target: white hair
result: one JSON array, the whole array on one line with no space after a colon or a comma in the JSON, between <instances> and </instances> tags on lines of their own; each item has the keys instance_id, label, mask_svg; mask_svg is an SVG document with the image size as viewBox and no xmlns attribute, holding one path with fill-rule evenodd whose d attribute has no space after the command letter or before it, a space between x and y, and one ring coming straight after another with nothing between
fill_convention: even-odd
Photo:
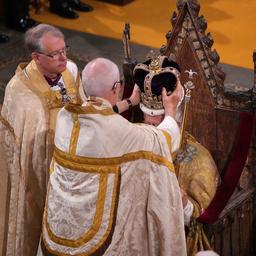
<instances>
[{"instance_id":1,"label":"white hair","mask_svg":"<svg viewBox=\"0 0 256 256\"><path fill-rule=\"evenodd\" d=\"M25 44L30 53L44 51L44 46L42 42L42 38L47 34L49 34L55 37L64 39L64 34L58 28L48 24L42 24L42 23L38 25L34 27L33 27L26 31L25 36Z\"/></svg>"},{"instance_id":2,"label":"white hair","mask_svg":"<svg viewBox=\"0 0 256 256\"><path fill-rule=\"evenodd\" d=\"M205 251L201 251L197 252L195 256L218 256L220 255L215 252L211 250L207 250Z\"/></svg>"},{"instance_id":3,"label":"white hair","mask_svg":"<svg viewBox=\"0 0 256 256\"><path fill-rule=\"evenodd\" d=\"M102 97L111 90L115 82L119 81L120 77L119 70L116 64L108 59L102 58L96 58L88 63L85 67L82 72L82 83L84 91L87 96L97 96Z\"/></svg>"}]
</instances>

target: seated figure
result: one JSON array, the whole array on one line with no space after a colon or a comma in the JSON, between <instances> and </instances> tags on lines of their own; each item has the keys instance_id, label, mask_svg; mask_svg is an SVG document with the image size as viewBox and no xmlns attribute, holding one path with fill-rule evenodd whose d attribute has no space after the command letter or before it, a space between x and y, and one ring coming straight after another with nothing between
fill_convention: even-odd
<instances>
[{"instance_id":1,"label":"seated figure","mask_svg":"<svg viewBox=\"0 0 256 256\"><path fill-rule=\"evenodd\" d=\"M183 150L177 150L174 154L176 173L183 196L184 218L187 233L187 245L188 255L195 255L196 252L201 250L210 249L210 246L203 232L202 226L195 221L207 207L215 195L218 177L218 171L214 161L207 149L198 142L189 133L185 133L183 140ZM151 125L158 126L162 121L164 117L164 108L162 103L161 92L164 86L170 95L179 82L180 69L177 63L171 61L165 56L159 56L144 63L137 64L134 70L134 82L140 87L141 93L141 99L140 108L144 115L144 122ZM180 125L182 116L182 102L179 102L177 109L176 120ZM184 88L183 93L184 96Z\"/></svg>"}]
</instances>

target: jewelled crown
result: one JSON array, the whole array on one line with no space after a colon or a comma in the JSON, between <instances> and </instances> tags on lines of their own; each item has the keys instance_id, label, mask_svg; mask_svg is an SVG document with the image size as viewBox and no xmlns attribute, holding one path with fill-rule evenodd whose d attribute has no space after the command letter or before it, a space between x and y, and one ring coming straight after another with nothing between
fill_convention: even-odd
<instances>
[{"instance_id":1,"label":"jewelled crown","mask_svg":"<svg viewBox=\"0 0 256 256\"><path fill-rule=\"evenodd\" d=\"M153 116L153 110L159 110L159 111L163 110L162 97L161 92L162 94L162 88L165 87L169 95L175 90L180 73L180 69L179 65L175 62L170 60L165 56L156 56L143 63L140 63L135 66L133 73L134 82L140 87L141 93L141 108L143 112L145 107L151 111Z\"/></svg>"}]
</instances>

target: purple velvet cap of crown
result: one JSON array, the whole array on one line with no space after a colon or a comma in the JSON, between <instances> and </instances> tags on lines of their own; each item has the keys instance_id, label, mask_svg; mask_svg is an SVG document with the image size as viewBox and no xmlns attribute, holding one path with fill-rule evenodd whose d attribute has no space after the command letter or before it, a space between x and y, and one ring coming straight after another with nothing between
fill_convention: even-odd
<instances>
[{"instance_id":1,"label":"purple velvet cap of crown","mask_svg":"<svg viewBox=\"0 0 256 256\"><path fill-rule=\"evenodd\" d=\"M180 73L180 69L179 65L175 62L170 60L165 56L158 56L157 58L146 61L147 62L137 64L134 69L133 74L134 82L140 87L141 93L141 101L142 111L145 109L155 110L163 110L162 99L161 93L164 86L169 94L175 90Z\"/></svg>"}]
</instances>

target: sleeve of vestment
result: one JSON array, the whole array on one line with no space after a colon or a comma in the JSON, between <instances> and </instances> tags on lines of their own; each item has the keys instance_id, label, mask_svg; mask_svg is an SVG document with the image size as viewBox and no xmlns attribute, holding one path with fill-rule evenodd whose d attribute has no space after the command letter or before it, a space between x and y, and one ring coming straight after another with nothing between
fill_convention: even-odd
<instances>
[{"instance_id":1,"label":"sleeve of vestment","mask_svg":"<svg viewBox=\"0 0 256 256\"><path fill-rule=\"evenodd\" d=\"M174 119L170 116L165 116L164 120L158 125L158 128L167 132L170 134L172 141L171 139L172 152L176 151L179 147L180 139L180 131L178 125Z\"/></svg>"}]
</instances>

